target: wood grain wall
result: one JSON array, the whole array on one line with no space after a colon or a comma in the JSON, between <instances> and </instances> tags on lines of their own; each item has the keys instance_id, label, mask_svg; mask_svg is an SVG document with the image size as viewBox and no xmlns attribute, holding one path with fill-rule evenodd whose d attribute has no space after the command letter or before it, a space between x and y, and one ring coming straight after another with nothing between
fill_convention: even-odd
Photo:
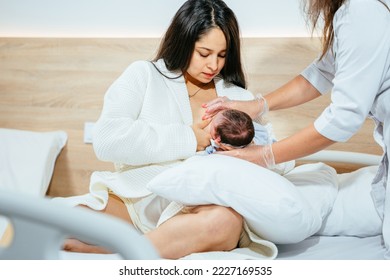
<instances>
[{"instance_id":1,"label":"wood grain wall","mask_svg":"<svg viewBox=\"0 0 390 280\"><path fill-rule=\"evenodd\" d=\"M160 39L92 39L68 38L64 39L44 38L0 38L0 127L40 131L63 130L67 132L69 138L66 146L58 158L48 193L49 196L66 196L87 193L91 173L96 170L113 170L113 163L101 162L96 158L91 145L83 142L84 122L94 122L98 117L102 108L103 96L110 85L132 61L143 59L153 59ZM244 38L243 43L243 58L250 89L254 93L267 93L291 79L316 57L319 49L318 39L302 38ZM323 97L319 99L293 109L269 113L269 117L273 124L276 136L280 139L289 135L313 121L329 101L329 97ZM372 139L372 122L367 121L362 130L347 143L337 144L329 149L336 149L381 154L381 150Z\"/></svg>"}]
</instances>

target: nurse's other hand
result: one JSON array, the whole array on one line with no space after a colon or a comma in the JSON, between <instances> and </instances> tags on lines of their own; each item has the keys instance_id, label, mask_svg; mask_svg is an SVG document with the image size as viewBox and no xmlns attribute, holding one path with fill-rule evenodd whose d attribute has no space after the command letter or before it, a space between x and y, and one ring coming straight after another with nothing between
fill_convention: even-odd
<instances>
[{"instance_id":1,"label":"nurse's other hand","mask_svg":"<svg viewBox=\"0 0 390 280\"><path fill-rule=\"evenodd\" d=\"M233 101L226 97L219 97L217 98L212 100L204 104L202 104L202 107L206 109L204 114L202 118L203 120L210 119L220 111L226 109L234 109Z\"/></svg>"},{"instance_id":2,"label":"nurse's other hand","mask_svg":"<svg viewBox=\"0 0 390 280\"><path fill-rule=\"evenodd\" d=\"M202 118L207 119L211 118L217 113L222 110L227 109L234 109L242 111L246 113L253 119L257 118L263 111L266 106L265 99L256 98L252 100L244 101L231 100L226 97L219 97L211 101L202 105L202 107L206 109L204 114Z\"/></svg>"},{"instance_id":3,"label":"nurse's other hand","mask_svg":"<svg viewBox=\"0 0 390 280\"><path fill-rule=\"evenodd\" d=\"M256 164L266 168L271 169L275 167L274 156L272 150L272 144L263 146L257 145L250 145L244 148L233 149L229 151L219 151L216 153L220 154L234 157L249 161Z\"/></svg>"}]
</instances>

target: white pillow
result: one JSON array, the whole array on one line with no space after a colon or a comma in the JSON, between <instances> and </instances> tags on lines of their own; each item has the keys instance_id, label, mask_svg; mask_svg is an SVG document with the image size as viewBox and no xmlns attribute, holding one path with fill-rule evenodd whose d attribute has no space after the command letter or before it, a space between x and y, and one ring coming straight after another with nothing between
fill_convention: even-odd
<instances>
[{"instance_id":1,"label":"white pillow","mask_svg":"<svg viewBox=\"0 0 390 280\"><path fill-rule=\"evenodd\" d=\"M0 129L0 190L14 191L37 196L43 196L46 194L53 172L56 159L59 154L66 143L67 139L67 134L62 131L38 132L10 129Z\"/></svg>"},{"instance_id":2,"label":"white pillow","mask_svg":"<svg viewBox=\"0 0 390 280\"><path fill-rule=\"evenodd\" d=\"M370 193L371 191L371 184L379 166L370 166L362 168L350 173L339 174L339 192L332 210L326 219L321 229L317 234L320 235L343 235L363 237L379 235L382 231L382 221L377 212Z\"/></svg>"},{"instance_id":3,"label":"white pillow","mask_svg":"<svg viewBox=\"0 0 390 280\"><path fill-rule=\"evenodd\" d=\"M246 222L251 230L262 238L278 244L298 242L315 233L320 229L323 220L318 211L314 211L303 195L290 181L276 173L246 161L231 157L216 154L195 156L188 159L181 164L162 172L149 182L148 189L153 192L168 199L189 205L213 204L232 207L245 218ZM333 185L333 181L329 179L329 186Z\"/></svg>"},{"instance_id":4,"label":"white pillow","mask_svg":"<svg viewBox=\"0 0 390 280\"><path fill-rule=\"evenodd\" d=\"M287 179L295 185L300 193L304 196L315 212L324 220L332 210L334 204L338 193L338 185L339 185L337 173L335 169L321 162L315 163L301 165L295 168L290 172L284 175L286 179Z\"/></svg>"}]
</instances>

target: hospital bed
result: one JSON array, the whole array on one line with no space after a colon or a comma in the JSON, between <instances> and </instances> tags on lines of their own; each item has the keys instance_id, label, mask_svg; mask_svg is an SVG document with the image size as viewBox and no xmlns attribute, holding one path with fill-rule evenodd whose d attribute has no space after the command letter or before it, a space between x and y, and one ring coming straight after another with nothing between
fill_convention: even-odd
<instances>
[{"instance_id":1,"label":"hospital bed","mask_svg":"<svg viewBox=\"0 0 390 280\"><path fill-rule=\"evenodd\" d=\"M62 151L68 140L67 132L61 131L38 132L12 129L0 129L0 237L0 259L61 259L61 249L64 239L68 237L76 238L99 244L112 251L118 252L118 255L125 259L145 259L158 258L158 254L149 242L131 226L117 219L96 213L87 209L67 207L54 201L46 195L54 170L57 158Z\"/></svg>"},{"instance_id":2,"label":"hospital bed","mask_svg":"<svg viewBox=\"0 0 390 280\"><path fill-rule=\"evenodd\" d=\"M15 188L4 189L4 181L0 193L0 235L2 239L0 247L0 259L159 259L158 254L148 240L135 231L133 227L119 220L84 209L72 208L59 204L44 195L47 189L54 167L56 158L66 142L66 135L62 132L40 133L21 131L1 131L3 144L5 146L7 132L11 134L14 141L18 139L17 133L21 139L31 138L31 134L36 137L41 147L39 151L29 149L32 157L36 158L36 167L29 165L25 169L35 169L28 181L19 182L14 180ZM348 214L334 213L333 216L340 215L360 215L365 212L370 214L360 216L360 222L354 217L345 217L344 225L346 234L342 232L335 236L315 234L299 242L291 244L276 244L278 251L275 259L292 260L305 260L310 259L319 260L358 259L362 260L383 259L384 249L377 218L370 222L370 215L375 215L374 208L369 195L370 181L375 172L381 156L360 153L340 151L323 151L302 159L307 165L311 162L337 162L352 163L361 166L367 166L350 173L338 174L340 184L344 184L345 192L339 189L340 202L335 202L334 211L339 211L341 207L345 208L352 207ZM61 249L62 241L68 237L73 237L94 244L98 244L116 253L110 254L89 254L66 252ZM243 248L239 248L229 252L213 252L192 254L182 259L261 259L265 257ZM21 145L16 152L9 148L7 154L21 152ZM8 230L12 224L11 237L5 238ZM34 153L45 155L40 162ZM349 198L352 203L346 203L346 199L353 191L354 195ZM17 166L19 171L24 169L20 161ZM12 161L7 163L9 170L13 168ZM374 228L365 233L365 228ZM357 224L347 226L345 222ZM29 184L29 189L21 188ZM42 144L46 139L46 143L42 149ZM33 159L26 158L25 163ZM24 156L29 153L24 150ZM30 146L33 141L29 139Z\"/></svg>"},{"instance_id":3,"label":"hospital bed","mask_svg":"<svg viewBox=\"0 0 390 280\"><path fill-rule=\"evenodd\" d=\"M157 252L148 240L137 232L133 227L115 218L93 212L85 209L77 208L70 208L60 204L55 203L49 199L33 197L29 195L18 194L2 191L0 197L0 213L10 221L11 228L6 228L10 232L9 242L3 244L3 248L0 247L0 259L20 259L24 260L29 259L60 259L61 250L63 242L66 237L76 238L80 240L87 240L93 244L98 244L114 252L118 252L118 255L125 259L155 259L159 258Z\"/></svg>"}]
</instances>

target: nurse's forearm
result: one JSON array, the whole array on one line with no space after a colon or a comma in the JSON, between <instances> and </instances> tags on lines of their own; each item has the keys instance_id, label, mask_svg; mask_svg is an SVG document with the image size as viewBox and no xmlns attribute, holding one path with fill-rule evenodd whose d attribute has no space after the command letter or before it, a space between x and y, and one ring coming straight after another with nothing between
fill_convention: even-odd
<instances>
[{"instance_id":1,"label":"nurse's forearm","mask_svg":"<svg viewBox=\"0 0 390 280\"><path fill-rule=\"evenodd\" d=\"M272 145L273 155L274 153L275 164L279 163L297 159L314 153L324 149L332 144L336 143L335 142L323 136L315 129L313 124L293 135L277 142Z\"/></svg>"},{"instance_id":2,"label":"nurse's forearm","mask_svg":"<svg viewBox=\"0 0 390 280\"><path fill-rule=\"evenodd\" d=\"M275 110L288 108L302 104L320 96L320 92L307 81L303 76L299 75L292 80L287 83L276 90L264 96L267 101L268 106L270 110Z\"/></svg>"}]
</instances>

